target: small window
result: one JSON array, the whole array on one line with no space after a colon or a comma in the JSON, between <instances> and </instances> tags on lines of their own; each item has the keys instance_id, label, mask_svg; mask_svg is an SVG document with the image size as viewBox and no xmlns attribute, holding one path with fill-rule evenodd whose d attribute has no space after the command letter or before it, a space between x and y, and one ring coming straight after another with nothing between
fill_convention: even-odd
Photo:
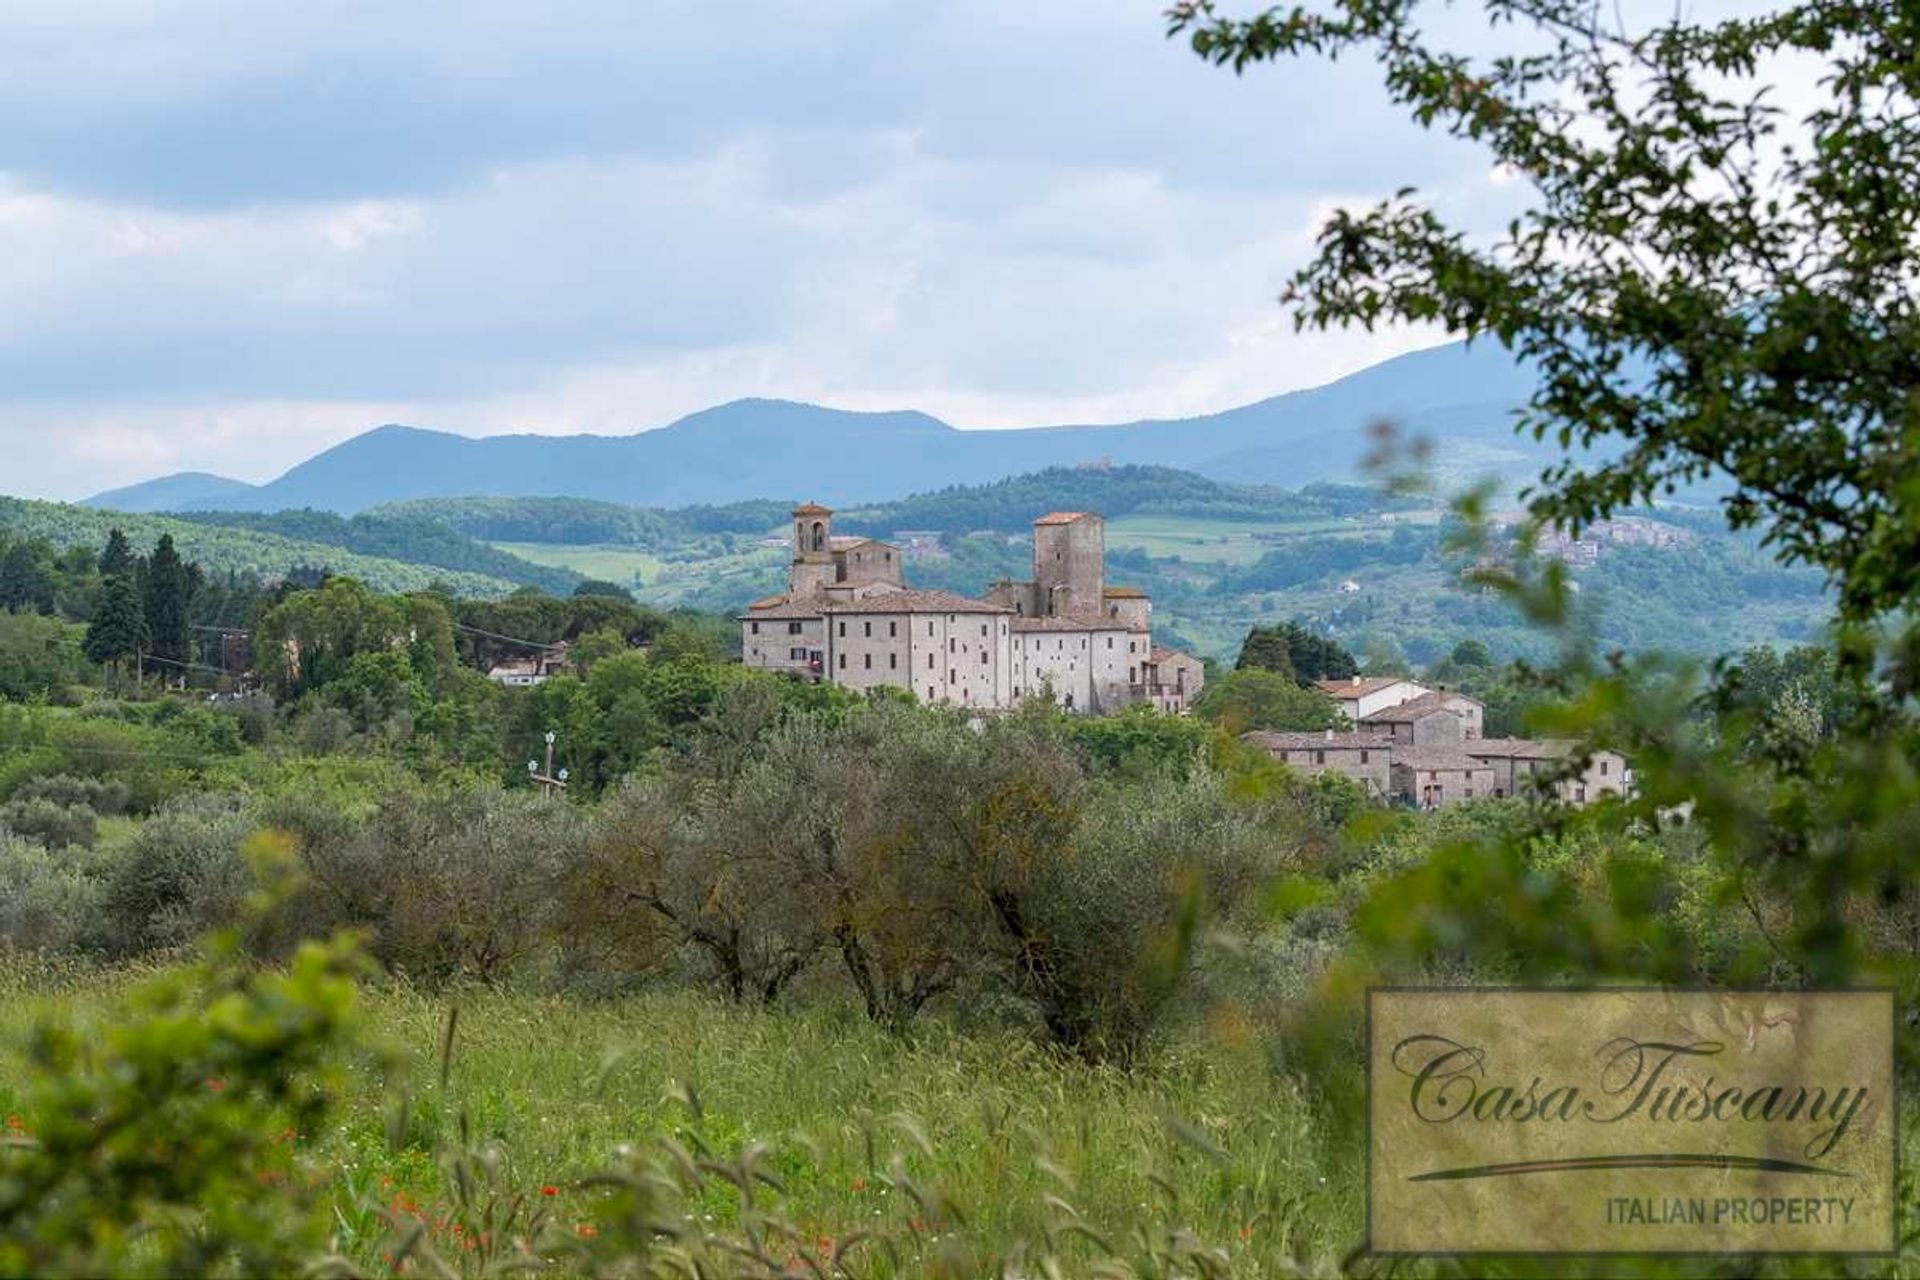
<instances>
[{"instance_id":1,"label":"small window","mask_svg":"<svg viewBox=\"0 0 1920 1280\"><path fill-rule=\"evenodd\" d=\"M1360 752L1360 763L1364 765L1370 762L1370 752L1363 748Z\"/></svg>"},{"instance_id":2,"label":"small window","mask_svg":"<svg viewBox=\"0 0 1920 1280\"><path fill-rule=\"evenodd\" d=\"M1314 759L1313 763L1317 765L1324 765L1326 762L1324 750L1316 750L1314 753Z\"/></svg>"},{"instance_id":3,"label":"small window","mask_svg":"<svg viewBox=\"0 0 1920 1280\"><path fill-rule=\"evenodd\" d=\"M934 629L935 625L932 619L929 619L927 625L927 633L930 637L934 635Z\"/></svg>"},{"instance_id":4,"label":"small window","mask_svg":"<svg viewBox=\"0 0 1920 1280\"><path fill-rule=\"evenodd\" d=\"M1604 777L1608 775L1609 771L1609 762L1603 759L1599 763L1599 774Z\"/></svg>"},{"instance_id":5,"label":"small window","mask_svg":"<svg viewBox=\"0 0 1920 1280\"><path fill-rule=\"evenodd\" d=\"M1113 636L1107 636L1107 648L1110 650L1115 647L1115 642Z\"/></svg>"},{"instance_id":6,"label":"small window","mask_svg":"<svg viewBox=\"0 0 1920 1280\"><path fill-rule=\"evenodd\" d=\"M949 641L949 653L952 654L957 652L958 648L956 639L950 636Z\"/></svg>"},{"instance_id":7,"label":"small window","mask_svg":"<svg viewBox=\"0 0 1920 1280\"><path fill-rule=\"evenodd\" d=\"M980 660L983 665L989 661L989 656L988 651L983 648L980 652Z\"/></svg>"},{"instance_id":8,"label":"small window","mask_svg":"<svg viewBox=\"0 0 1920 1280\"><path fill-rule=\"evenodd\" d=\"M847 666L847 656L844 652L839 655L839 660L838 664L841 669L845 669Z\"/></svg>"},{"instance_id":9,"label":"small window","mask_svg":"<svg viewBox=\"0 0 1920 1280\"><path fill-rule=\"evenodd\" d=\"M758 635L760 632L760 625L757 621L750 624L751 634Z\"/></svg>"},{"instance_id":10,"label":"small window","mask_svg":"<svg viewBox=\"0 0 1920 1280\"><path fill-rule=\"evenodd\" d=\"M864 635L867 639L872 637L872 623L870 620L863 623Z\"/></svg>"},{"instance_id":11,"label":"small window","mask_svg":"<svg viewBox=\"0 0 1920 1280\"><path fill-rule=\"evenodd\" d=\"M890 620L888 624L888 632L889 638L893 638L897 637L897 622Z\"/></svg>"},{"instance_id":12,"label":"small window","mask_svg":"<svg viewBox=\"0 0 1920 1280\"><path fill-rule=\"evenodd\" d=\"M935 656L933 653L929 652L927 656L927 667L932 670L935 666Z\"/></svg>"},{"instance_id":13,"label":"small window","mask_svg":"<svg viewBox=\"0 0 1920 1280\"><path fill-rule=\"evenodd\" d=\"M844 638L846 635L846 623L842 620L838 625L838 632L839 636Z\"/></svg>"},{"instance_id":14,"label":"small window","mask_svg":"<svg viewBox=\"0 0 1920 1280\"><path fill-rule=\"evenodd\" d=\"M891 653L888 655L889 661L889 670L897 669L898 663L898 655Z\"/></svg>"},{"instance_id":15,"label":"small window","mask_svg":"<svg viewBox=\"0 0 1920 1280\"><path fill-rule=\"evenodd\" d=\"M803 624L798 621L793 621L788 624L788 634L793 635L798 635L803 633Z\"/></svg>"},{"instance_id":16,"label":"small window","mask_svg":"<svg viewBox=\"0 0 1920 1280\"><path fill-rule=\"evenodd\" d=\"M980 634L982 638L986 638L989 634L989 628L988 624L981 624L980 629Z\"/></svg>"},{"instance_id":17,"label":"small window","mask_svg":"<svg viewBox=\"0 0 1920 1280\"><path fill-rule=\"evenodd\" d=\"M872 654L868 653L864 655L863 665L866 670L871 670L872 666Z\"/></svg>"}]
</instances>

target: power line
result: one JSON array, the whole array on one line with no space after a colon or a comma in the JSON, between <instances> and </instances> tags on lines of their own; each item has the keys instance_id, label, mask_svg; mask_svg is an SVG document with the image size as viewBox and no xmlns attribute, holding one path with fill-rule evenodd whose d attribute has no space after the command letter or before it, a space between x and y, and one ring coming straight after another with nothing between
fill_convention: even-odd
<instances>
[{"instance_id":1,"label":"power line","mask_svg":"<svg viewBox=\"0 0 1920 1280\"><path fill-rule=\"evenodd\" d=\"M456 630L497 640L523 645L527 647L548 651L560 648L560 644L546 644L496 633L456 622L452 624Z\"/></svg>"}]
</instances>

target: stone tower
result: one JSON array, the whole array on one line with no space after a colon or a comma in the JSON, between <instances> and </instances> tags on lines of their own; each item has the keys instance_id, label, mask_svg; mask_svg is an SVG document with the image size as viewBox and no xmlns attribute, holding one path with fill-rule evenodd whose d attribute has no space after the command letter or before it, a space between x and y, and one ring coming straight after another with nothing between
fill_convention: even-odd
<instances>
[{"instance_id":1,"label":"stone tower","mask_svg":"<svg viewBox=\"0 0 1920 1280\"><path fill-rule=\"evenodd\" d=\"M811 596L835 581L836 573L831 544L831 509L815 503L807 503L793 509L793 556L789 573L789 594L798 600Z\"/></svg>"},{"instance_id":2,"label":"stone tower","mask_svg":"<svg viewBox=\"0 0 1920 1280\"><path fill-rule=\"evenodd\" d=\"M1033 530L1033 553L1035 604L1043 617L1075 613L1098 614L1103 610L1104 584L1104 524L1100 515L1084 512L1054 512L1035 520Z\"/></svg>"}]
</instances>

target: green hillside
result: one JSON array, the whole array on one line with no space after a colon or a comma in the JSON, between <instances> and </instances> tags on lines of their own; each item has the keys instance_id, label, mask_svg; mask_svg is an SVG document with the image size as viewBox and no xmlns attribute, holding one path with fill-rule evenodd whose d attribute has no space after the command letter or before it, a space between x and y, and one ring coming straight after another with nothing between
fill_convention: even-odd
<instances>
[{"instance_id":1,"label":"green hillside","mask_svg":"<svg viewBox=\"0 0 1920 1280\"><path fill-rule=\"evenodd\" d=\"M50 502L0 497L0 528L20 537L43 538L62 548L76 545L103 546L111 528L120 527L136 545L150 545L164 533L170 533L184 558L198 563L209 574L241 573L276 578L298 568L320 568L358 578L378 590L392 592L419 590L437 583L462 596L493 596L508 593L519 584L501 576L407 563L397 559L359 554L341 547L242 528L230 528L171 517L122 512Z\"/></svg>"},{"instance_id":2,"label":"green hillside","mask_svg":"<svg viewBox=\"0 0 1920 1280\"><path fill-rule=\"evenodd\" d=\"M199 524L279 535L296 541L322 544L362 555L499 578L557 595L566 595L581 581L579 573L526 561L462 534L441 521L421 515L374 513L345 517L326 511L297 510L276 512L192 511L174 513L175 518Z\"/></svg>"}]
</instances>

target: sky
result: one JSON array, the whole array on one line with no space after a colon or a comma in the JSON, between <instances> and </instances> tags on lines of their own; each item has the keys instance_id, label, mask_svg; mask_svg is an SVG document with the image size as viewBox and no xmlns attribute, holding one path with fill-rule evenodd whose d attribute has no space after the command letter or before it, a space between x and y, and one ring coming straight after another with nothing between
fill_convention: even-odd
<instances>
[{"instance_id":1,"label":"sky","mask_svg":"<svg viewBox=\"0 0 1920 1280\"><path fill-rule=\"evenodd\" d=\"M1234 77L1166 38L1159 0L770 0L328 1L255 0L0 0L0 492L67 499L179 469L264 481L320 450L385 421L464 432L629 433L735 397L777 396L857 408L920 408L965 428L1110 421L1211 411L1330 379L1440 338L1432 333L1300 335L1275 298L1329 210L1414 184L1469 220L1500 205L1500 181L1478 154L1414 129L1388 104L1369 63L1289 63Z\"/></svg>"}]
</instances>

